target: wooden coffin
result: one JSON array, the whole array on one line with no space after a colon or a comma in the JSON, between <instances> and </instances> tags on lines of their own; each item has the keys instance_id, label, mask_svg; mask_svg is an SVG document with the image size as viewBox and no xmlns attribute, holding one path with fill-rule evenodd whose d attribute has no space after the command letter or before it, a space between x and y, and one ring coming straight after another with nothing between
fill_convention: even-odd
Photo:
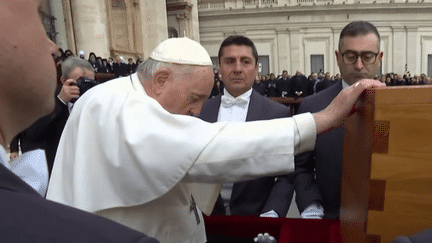
<instances>
[{"instance_id":1,"label":"wooden coffin","mask_svg":"<svg viewBox=\"0 0 432 243\"><path fill-rule=\"evenodd\" d=\"M367 90L364 96L356 107L356 112L345 122L343 165L341 192L341 214L340 218L341 236L343 242L363 243L368 242L391 242L397 235L410 235L432 227L432 86L408 86L403 87L389 87Z\"/></svg>"}]
</instances>

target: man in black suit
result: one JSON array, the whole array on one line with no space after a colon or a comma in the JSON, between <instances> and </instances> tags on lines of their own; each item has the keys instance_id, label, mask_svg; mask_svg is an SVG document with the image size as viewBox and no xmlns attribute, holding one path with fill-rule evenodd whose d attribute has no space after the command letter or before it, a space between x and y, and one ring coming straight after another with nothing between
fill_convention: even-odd
<instances>
[{"instance_id":1,"label":"man in black suit","mask_svg":"<svg viewBox=\"0 0 432 243\"><path fill-rule=\"evenodd\" d=\"M118 54L115 58L116 63L113 63L113 67L112 68L116 78L118 77L122 77L130 75L130 71L129 67L125 62L123 56L118 56Z\"/></svg>"},{"instance_id":2,"label":"man in black suit","mask_svg":"<svg viewBox=\"0 0 432 243\"><path fill-rule=\"evenodd\" d=\"M279 79L276 80L276 85L277 89L282 97L287 97L289 92L290 86L291 78L289 75L287 70L283 70L282 75Z\"/></svg>"},{"instance_id":3,"label":"man in black suit","mask_svg":"<svg viewBox=\"0 0 432 243\"><path fill-rule=\"evenodd\" d=\"M253 89L259 93L260 94L264 96L266 92L266 87L265 83L261 81L261 78L257 75L254 82L253 87Z\"/></svg>"},{"instance_id":4,"label":"man in black suit","mask_svg":"<svg viewBox=\"0 0 432 243\"><path fill-rule=\"evenodd\" d=\"M220 73L225 86L224 93L206 101L203 105L200 116L203 120L211 122L222 121L236 121L240 122L271 119L290 116L289 109L285 106L272 101L259 94L256 90L252 89L258 70L257 60L258 56L256 48L252 41L246 37L242 36L229 36L221 45L218 56L219 57ZM276 177L272 176L250 181L239 182L228 185L228 189L223 189L214 210L214 214L226 214L228 209L229 214L234 215L257 215L279 217L284 217L287 213L292 197L294 188L286 176Z\"/></svg>"},{"instance_id":5,"label":"man in black suit","mask_svg":"<svg viewBox=\"0 0 432 243\"><path fill-rule=\"evenodd\" d=\"M324 79L316 85L315 92L319 92L329 87L333 84L334 84L332 80L331 82L331 76L330 72L326 72Z\"/></svg>"},{"instance_id":6,"label":"man in black suit","mask_svg":"<svg viewBox=\"0 0 432 243\"><path fill-rule=\"evenodd\" d=\"M295 157L296 168L296 172L301 174L304 187L300 189L309 193L304 193L305 197L301 197L297 196L296 201L301 212L315 211L323 206L324 210L324 218L328 218L335 219L339 218L340 198L340 191L343 143L343 127L339 127L317 138L314 151L301 154ZM384 53L380 49L380 36L375 26L370 23L363 21L354 21L345 26L340 35L339 47L335 54L341 74L343 80L312 96L303 99L298 111L300 113L322 111L338 95L341 90L348 87L358 81L364 79L372 79L377 72ZM316 172L316 182L314 179L314 167ZM309 173L301 173L301 172L309 171Z\"/></svg>"},{"instance_id":7,"label":"man in black suit","mask_svg":"<svg viewBox=\"0 0 432 243\"><path fill-rule=\"evenodd\" d=\"M312 72L310 76L308 78L307 92L307 96L311 95L315 93L316 93L316 88L317 84L321 82L321 81L318 77L317 73L313 72Z\"/></svg>"},{"instance_id":8,"label":"man in black suit","mask_svg":"<svg viewBox=\"0 0 432 243\"><path fill-rule=\"evenodd\" d=\"M56 98L54 111L46 117L41 118L40 120L48 119L49 121L47 130L45 134L46 144L45 151L47 159L49 173L51 173L56 153L60 138L74 103L82 93L80 93L80 89L77 85L77 79L84 78L91 80L95 80L95 72L92 66L87 62L85 62L81 59L74 57L69 57L62 65L62 76L60 79L63 84L59 93Z\"/></svg>"},{"instance_id":9,"label":"man in black suit","mask_svg":"<svg viewBox=\"0 0 432 243\"><path fill-rule=\"evenodd\" d=\"M300 70L297 70L295 75L291 78L289 91L288 94L289 97L305 97L307 94L307 89L308 81L305 75L304 76Z\"/></svg>"},{"instance_id":10,"label":"man in black suit","mask_svg":"<svg viewBox=\"0 0 432 243\"><path fill-rule=\"evenodd\" d=\"M4 0L0 2L0 23L0 46L8 51L4 52L0 64L0 135L0 242L146 242L158 242L140 233L113 222L79 210L46 200L16 175L9 170L10 166L6 157L5 148L17 134L28 127L43 115L47 115L53 110L55 103L53 96L56 88L56 69L53 58L58 53L58 48L47 37L38 12L44 1L24 0L20 1Z\"/></svg>"},{"instance_id":11,"label":"man in black suit","mask_svg":"<svg viewBox=\"0 0 432 243\"><path fill-rule=\"evenodd\" d=\"M277 81L275 76L273 72L272 74L271 72L269 80L267 80L267 84L266 91L267 97L279 97L282 95L279 92L278 88L277 90Z\"/></svg>"}]
</instances>

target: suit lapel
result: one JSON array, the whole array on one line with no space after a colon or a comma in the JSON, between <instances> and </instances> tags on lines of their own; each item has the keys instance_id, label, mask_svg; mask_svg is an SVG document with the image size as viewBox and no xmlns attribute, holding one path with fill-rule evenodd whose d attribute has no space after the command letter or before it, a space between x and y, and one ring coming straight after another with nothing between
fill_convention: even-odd
<instances>
[{"instance_id":1,"label":"suit lapel","mask_svg":"<svg viewBox=\"0 0 432 243\"><path fill-rule=\"evenodd\" d=\"M330 91L331 91L329 96L327 96L333 100L341 91L343 86L342 85L342 81L339 81L339 82L335 84L330 87L329 86ZM328 102L331 103L331 102L332 101Z\"/></svg>"},{"instance_id":2,"label":"suit lapel","mask_svg":"<svg viewBox=\"0 0 432 243\"><path fill-rule=\"evenodd\" d=\"M247 114L246 121L253 121L258 120L260 119L259 115L261 113L257 111L260 111L262 108L262 102L259 102L260 95L254 90L253 89L250 97L250 101Z\"/></svg>"},{"instance_id":3,"label":"suit lapel","mask_svg":"<svg viewBox=\"0 0 432 243\"><path fill-rule=\"evenodd\" d=\"M201 111L200 118L208 122L217 122L218 115L221 102L221 94L209 100L208 100L204 103L203 108Z\"/></svg>"}]
</instances>

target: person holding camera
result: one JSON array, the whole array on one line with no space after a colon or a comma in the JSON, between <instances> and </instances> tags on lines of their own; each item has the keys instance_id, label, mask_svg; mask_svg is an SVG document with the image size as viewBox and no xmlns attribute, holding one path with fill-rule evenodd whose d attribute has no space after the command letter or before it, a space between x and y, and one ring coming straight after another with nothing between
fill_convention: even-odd
<instances>
[{"instance_id":1,"label":"person holding camera","mask_svg":"<svg viewBox=\"0 0 432 243\"><path fill-rule=\"evenodd\" d=\"M77 82L80 78L94 80L95 76L95 71L91 64L82 60L81 58L73 57L66 60L62 65L62 75L60 79L62 84L61 89L57 97L60 102L68 107L68 111L70 112L72 105L76 99L80 96L80 89Z\"/></svg>"},{"instance_id":2,"label":"person holding camera","mask_svg":"<svg viewBox=\"0 0 432 243\"><path fill-rule=\"evenodd\" d=\"M56 98L54 111L50 114L39 119L33 125L22 132L15 138L11 144L11 159L15 159L18 154L18 140L23 154L36 149L44 149L47 162L48 176L50 176L60 138L67 120L71 111L73 104L85 91L97 84L94 80L95 76L95 71L89 62L78 57L70 57L63 62L62 67L62 75L60 79L62 85L57 88L59 90Z\"/></svg>"},{"instance_id":3,"label":"person holding camera","mask_svg":"<svg viewBox=\"0 0 432 243\"><path fill-rule=\"evenodd\" d=\"M49 174L51 172L60 138L61 135L72 108L73 104L89 87L88 83L95 85L95 72L91 64L87 61L77 57L69 57L62 65L62 75L60 79L62 85L56 99L56 103L54 111L48 116L52 120L48 123L49 128L46 134L46 144L45 151L47 159Z\"/></svg>"}]
</instances>

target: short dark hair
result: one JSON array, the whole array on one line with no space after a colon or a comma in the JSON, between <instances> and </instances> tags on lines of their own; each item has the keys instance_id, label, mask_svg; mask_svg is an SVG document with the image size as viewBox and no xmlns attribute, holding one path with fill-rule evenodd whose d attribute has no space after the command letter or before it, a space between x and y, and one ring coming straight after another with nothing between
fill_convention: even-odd
<instances>
[{"instance_id":1,"label":"short dark hair","mask_svg":"<svg viewBox=\"0 0 432 243\"><path fill-rule=\"evenodd\" d=\"M242 46L242 45L246 46L251 47L252 53L255 59L255 63L257 66L258 60L258 53L256 48L253 42L248 38L244 36L238 35L233 35L235 36L230 36L225 39L222 43L219 50L218 55L219 63L220 65L223 48L228 46L235 45Z\"/></svg>"},{"instance_id":2,"label":"short dark hair","mask_svg":"<svg viewBox=\"0 0 432 243\"><path fill-rule=\"evenodd\" d=\"M361 35L366 35L370 33L372 33L376 35L378 39L378 49L380 49L380 36L376 27L372 24L366 21L353 21L344 27L340 34L339 43L339 50L341 49L341 45L342 45L341 41L343 37L348 36L349 36L353 37Z\"/></svg>"}]
</instances>

